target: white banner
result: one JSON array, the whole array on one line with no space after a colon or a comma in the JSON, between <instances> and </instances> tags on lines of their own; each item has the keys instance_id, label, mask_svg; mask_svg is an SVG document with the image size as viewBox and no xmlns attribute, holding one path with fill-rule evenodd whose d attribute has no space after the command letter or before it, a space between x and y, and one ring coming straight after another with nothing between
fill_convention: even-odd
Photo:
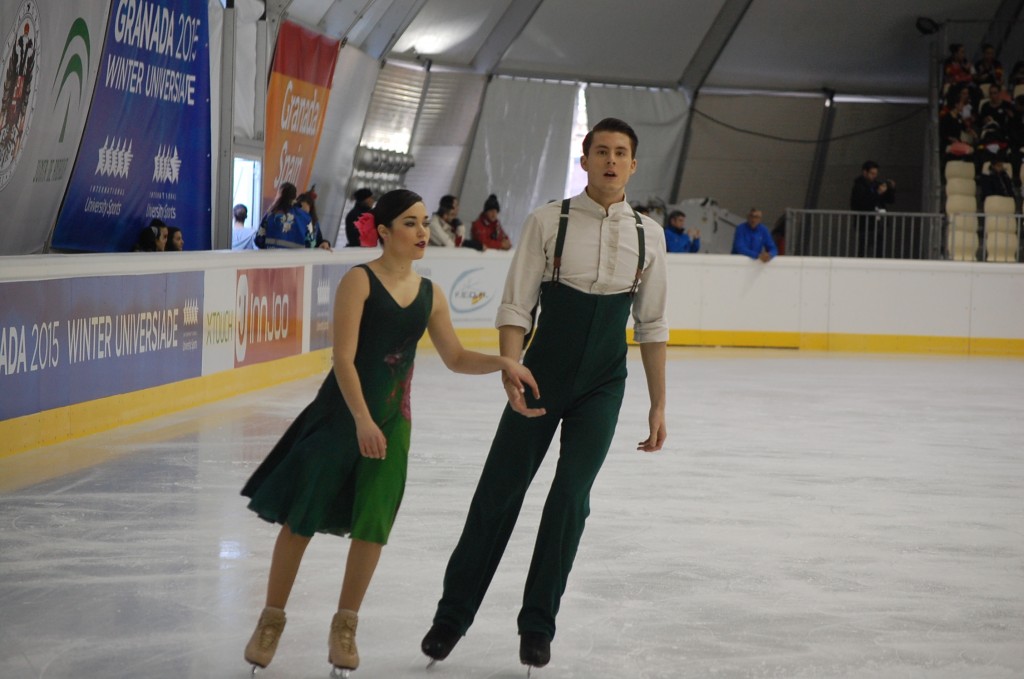
<instances>
[{"instance_id":1,"label":"white banner","mask_svg":"<svg viewBox=\"0 0 1024 679\"><path fill-rule=\"evenodd\" d=\"M34 0L0 0L0 79L2 83L2 100L0 104L0 201L5 205L4 226L0 231L0 255L25 254L42 251L50 229L55 221L75 160L96 81L110 0L41 3Z\"/></svg>"}]
</instances>

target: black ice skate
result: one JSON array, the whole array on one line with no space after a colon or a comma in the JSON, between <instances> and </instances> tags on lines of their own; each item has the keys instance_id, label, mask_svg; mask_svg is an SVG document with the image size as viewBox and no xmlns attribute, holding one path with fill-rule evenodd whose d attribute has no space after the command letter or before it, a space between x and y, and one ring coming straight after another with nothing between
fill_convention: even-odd
<instances>
[{"instance_id":1,"label":"black ice skate","mask_svg":"<svg viewBox=\"0 0 1024 679\"><path fill-rule=\"evenodd\" d=\"M520 636L520 659L521 663L528 666L528 678L533 667L539 668L544 667L550 660L550 640L544 634L533 632L522 632Z\"/></svg>"},{"instance_id":2,"label":"black ice skate","mask_svg":"<svg viewBox=\"0 0 1024 679\"><path fill-rule=\"evenodd\" d=\"M427 667L431 667L438 661L445 660L462 636L454 629L444 624L434 623L421 642L421 651L431 659Z\"/></svg>"}]
</instances>

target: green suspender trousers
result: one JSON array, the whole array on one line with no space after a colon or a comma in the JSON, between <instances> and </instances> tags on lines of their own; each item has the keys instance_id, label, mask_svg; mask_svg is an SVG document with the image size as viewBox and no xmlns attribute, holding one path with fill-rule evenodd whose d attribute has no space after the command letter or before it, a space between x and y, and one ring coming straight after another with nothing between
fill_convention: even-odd
<instances>
[{"instance_id":1,"label":"green suspender trousers","mask_svg":"<svg viewBox=\"0 0 1024 679\"><path fill-rule=\"evenodd\" d=\"M537 376L542 398L535 401L527 389L528 406L546 408L546 415L527 419L506 406L475 492L460 540L450 559L444 579L443 593L434 621L465 634L472 623L503 554L521 508L525 494L542 461L561 421L561 445L555 476L544 507L518 621L519 632L535 632L554 638L556 616L589 511L589 493L611 445L622 401L627 373L625 327L644 264L644 239L639 214L636 218L640 257L633 288L628 292L610 295L587 294L559 283L560 265L569 213L569 199L563 200L551 281L542 283L540 299L541 312L523 362Z\"/></svg>"}]
</instances>

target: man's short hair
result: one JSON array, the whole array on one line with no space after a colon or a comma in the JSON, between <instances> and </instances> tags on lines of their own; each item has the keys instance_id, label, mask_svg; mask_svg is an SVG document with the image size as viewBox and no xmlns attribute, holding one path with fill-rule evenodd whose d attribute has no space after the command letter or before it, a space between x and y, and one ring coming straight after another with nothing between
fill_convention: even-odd
<instances>
[{"instance_id":1,"label":"man's short hair","mask_svg":"<svg viewBox=\"0 0 1024 679\"><path fill-rule=\"evenodd\" d=\"M608 117L599 122L588 132L583 141L583 155L588 157L594 134L598 132L615 132L624 134L630 138L632 155L635 159L638 145L638 138L635 132L631 126L620 119Z\"/></svg>"},{"instance_id":2,"label":"man's short hair","mask_svg":"<svg viewBox=\"0 0 1024 679\"><path fill-rule=\"evenodd\" d=\"M678 217L686 217L685 213L679 210L675 210L670 212L668 217L669 221L670 221Z\"/></svg>"},{"instance_id":3,"label":"man's short hair","mask_svg":"<svg viewBox=\"0 0 1024 679\"><path fill-rule=\"evenodd\" d=\"M862 172L866 172L874 169L878 169L879 167L878 163L869 159L862 164Z\"/></svg>"},{"instance_id":4,"label":"man's short hair","mask_svg":"<svg viewBox=\"0 0 1024 679\"><path fill-rule=\"evenodd\" d=\"M360 188L354 192L353 198L358 204L373 196L374 195L372 190L368 188Z\"/></svg>"},{"instance_id":5,"label":"man's short hair","mask_svg":"<svg viewBox=\"0 0 1024 679\"><path fill-rule=\"evenodd\" d=\"M450 194L442 196L439 202L439 207L438 211L439 213L453 210L455 205L456 197Z\"/></svg>"}]
</instances>

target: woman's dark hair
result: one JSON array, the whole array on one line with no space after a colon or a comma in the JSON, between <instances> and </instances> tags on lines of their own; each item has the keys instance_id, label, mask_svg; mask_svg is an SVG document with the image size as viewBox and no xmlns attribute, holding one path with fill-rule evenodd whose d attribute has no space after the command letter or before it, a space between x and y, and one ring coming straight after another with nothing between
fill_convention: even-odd
<instances>
[{"instance_id":1,"label":"woman's dark hair","mask_svg":"<svg viewBox=\"0 0 1024 679\"><path fill-rule=\"evenodd\" d=\"M284 182L279 187L277 197L267 212L283 212L291 208L295 202L297 195L297 189L295 185L289 182Z\"/></svg>"},{"instance_id":2,"label":"woman's dark hair","mask_svg":"<svg viewBox=\"0 0 1024 679\"><path fill-rule=\"evenodd\" d=\"M309 204L309 213L311 216L313 224L319 224L319 221L316 209L316 195L312 192L305 192L297 197L296 203L302 203L304 202Z\"/></svg>"},{"instance_id":3,"label":"woman's dark hair","mask_svg":"<svg viewBox=\"0 0 1024 679\"><path fill-rule=\"evenodd\" d=\"M133 250L137 252L157 252L157 241L159 233L159 227L145 226L139 233L138 238Z\"/></svg>"},{"instance_id":4,"label":"woman's dark hair","mask_svg":"<svg viewBox=\"0 0 1024 679\"><path fill-rule=\"evenodd\" d=\"M165 251L178 251L173 242L173 235L177 232L181 231L179 227L167 226L168 234L167 242L165 246Z\"/></svg>"},{"instance_id":5,"label":"woman's dark hair","mask_svg":"<svg viewBox=\"0 0 1024 679\"><path fill-rule=\"evenodd\" d=\"M394 220L415 204L423 201L422 197L415 192L405 189L398 189L386 193L379 198L371 211L373 215L375 225L383 225L390 228Z\"/></svg>"}]
</instances>

